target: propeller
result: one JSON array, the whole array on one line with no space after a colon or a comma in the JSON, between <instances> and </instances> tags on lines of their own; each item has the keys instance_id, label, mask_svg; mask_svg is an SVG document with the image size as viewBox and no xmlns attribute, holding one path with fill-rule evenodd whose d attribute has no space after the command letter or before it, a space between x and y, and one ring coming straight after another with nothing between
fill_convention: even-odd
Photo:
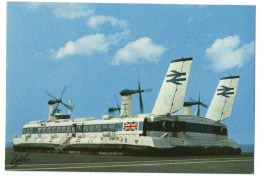
<instances>
[{"instance_id":1,"label":"propeller","mask_svg":"<svg viewBox=\"0 0 260 177\"><path fill-rule=\"evenodd\" d=\"M117 106L118 107L114 108L113 107L108 109L109 114L113 114L115 111L119 111L119 115L120 113L121 107L120 109L118 102L117 101L116 94L115 96L114 94L115 98L117 105Z\"/></svg>"},{"instance_id":2,"label":"propeller","mask_svg":"<svg viewBox=\"0 0 260 177\"><path fill-rule=\"evenodd\" d=\"M139 100L141 113L143 113L143 104L142 97L141 93L144 92L151 92L152 90L153 89L148 89L142 90L140 85L140 81L138 79L138 86Z\"/></svg>"},{"instance_id":3,"label":"propeller","mask_svg":"<svg viewBox=\"0 0 260 177\"><path fill-rule=\"evenodd\" d=\"M72 112L73 108L72 107L68 105L63 102L62 103L62 98L64 94L67 89L66 85L63 90L59 99L58 99L48 92L46 90L46 94L54 99L55 100L50 100L49 103L54 104L58 103L57 104L53 110L52 109L51 115L54 115L55 113L58 109L59 103L60 103L66 107L67 108L71 110Z\"/></svg>"},{"instance_id":4,"label":"propeller","mask_svg":"<svg viewBox=\"0 0 260 177\"><path fill-rule=\"evenodd\" d=\"M143 90L141 90L140 82L138 79L138 86L139 100L141 113L143 113L143 104L142 97L141 93L145 91Z\"/></svg>"},{"instance_id":5,"label":"propeller","mask_svg":"<svg viewBox=\"0 0 260 177\"><path fill-rule=\"evenodd\" d=\"M200 92L199 90L198 99L196 102L194 99L190 98L190 99L194 104L193 105L197 104L198 105L196 113L196 116L200 116L200 105L204 107L205 108L209 107L208 106L200 101Z\"/></svg>"},{"instance_id":6,"label":"propeller","mask_svg":"<svg viewBox=\"0 0 260 177\"><path fill-rule=\"evenodd\" d=\"M139 93L139 97L140 107L141 113L143 113L143 103L141 93L144 92L150 92L153 90L151 89L142 90L140 85L140 81L138 79L138 89L136 90L132 90L126 89L121 91L120 94L122 96L130 95L134 94Z\"/></svg>"}]
</instances>

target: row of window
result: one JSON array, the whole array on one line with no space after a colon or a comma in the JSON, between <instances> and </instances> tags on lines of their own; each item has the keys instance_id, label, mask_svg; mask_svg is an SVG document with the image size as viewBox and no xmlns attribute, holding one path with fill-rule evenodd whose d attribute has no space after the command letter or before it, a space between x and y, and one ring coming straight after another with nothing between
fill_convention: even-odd
<instances>
[{"instance_id":1,"label":"row of window","mask_svg":"<svg viewBox=\"0 0 260 177\"><path fill-rule=\"evenodd\" d=\"M106 124L88 125L77 125L76 128L75 132L81 133L86 132L96 132L113 131L111 132L117 131L121 131L122 129L122 123L118 123L120 124ZM55 126L51 127L37 127L23 128L22 134L34 134L39 133L37 134L54 133L72 133L74 127L72 126Z\"/></svg>"},{"instance_id":2,"label":"row of window","mask_svg":"<svg viewBox=\"0 0 260 177\"><path fill-rule=\"evenodd\" d=\"M187 122L182 122L164 121L159 121L155 122L145 122L144 131L145 129L144 133L145 135L145 131L156 131L175 132L191 132L204 133L208 133L222 135L227 135L227 130L225 127L219 126L214 125L202 124Z\"/></svg>"},{"instance_id":3,"label":"row of window","mask_svg":"<svg viewBox=\"0 0 260 177\"><path fill-rule=\"evenodd\" d=\"M186 122L163 121L151 122L147 122L146 118L144 122L139 122L138 124L138 128L135 128L136 125L132 124L129 123L131 122L125 123L123 126L123 123L107 124L85 125L77 125L76 127L70 126L64 126L42 127L37 127L23 128L22 134L32 134L61 133L71 133L75 131L75 132L80 133L93 132L97 132L112 131L110 132L122 131L123 128L128 130L129 131L135 131L140 130L138 131L144 130L142 135L146 135L146 131L154 131L177 132L191 132L206 133L210 133L222 135L227 135L227 129L221 126L209 125L205 124L201 124Z\"/></svg>"}]
</instances>

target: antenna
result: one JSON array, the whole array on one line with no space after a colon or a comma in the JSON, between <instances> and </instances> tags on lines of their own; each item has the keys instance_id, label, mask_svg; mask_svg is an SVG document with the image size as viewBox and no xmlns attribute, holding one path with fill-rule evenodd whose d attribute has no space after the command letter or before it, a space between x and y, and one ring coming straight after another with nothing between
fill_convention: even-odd
<instances>
[{"instance_id":1,"label":"antenna","mask_svg":"<svg viewBox=\"0 0 260 177\"><path fill-rule=\"evenodd\" d=\"M70 115L72 110L72 104L71 106L72 100L69 100L69 104L70 108L68 110L68 115Z\"/></svg>"}]
</instances>

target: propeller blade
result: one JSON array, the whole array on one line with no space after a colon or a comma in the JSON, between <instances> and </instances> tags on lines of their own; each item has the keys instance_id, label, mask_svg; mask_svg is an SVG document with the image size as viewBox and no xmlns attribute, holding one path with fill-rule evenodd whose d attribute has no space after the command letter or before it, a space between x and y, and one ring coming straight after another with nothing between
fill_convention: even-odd
<instances>
[{"instance_id":1,"label":"propeller blade","mask_svg":"<svg viewBox=\"0 0 260 177\"><path fill-rule=\"evenodd\" d=\"M118 110L120 115L121 109L118 104Z\"/></svg>"},{"instance_id":2,"label":"propeller blade","mask_svg":"<svg viewBox=\"0 0 260 177\"><path fill-rule=\"evenodd\" d=\"M197 108L198 112L197 110L197 116L200 116L200 104L198 104L198 110Z\"/></svg>"},{"instance_id":3,"label":"propeller blade","mask_svg":"<svg viewBox=\"0 0 260 177\"><path fill-rule=\"evenodd\" d=\"M148 92L152 92L152 89L146 89L143 91Z\"/></svg>"},{"instance_id":4,"label":"propeller blade","mask_svg":"<svg viewBox=\"0 0 260 177\"><path fill-rule=\"evenodd\" d=\"M50 94L50 93L46 91L45 93L49 96L55 99L55 100L59 100L57 98Z\"/></svg>"},{"instance_id":5,"label":"propeller blade","mask_svg":"<svg viewBox=\"0 0 260 177\"><path fill-rule=\"evenodd\" d=\"M198 107L195 112L194 116L197 116L198 114Z\"/></svg>"},{"instance_id":6,"label":"propeller blade","mask_svg":"<svg viewBox=\"0 0 260 177\"><path fill-rule=\"evenodd\" d=\"M200 116L200 106L202 103L200 101L200 92L199 90L198 99L198 104L199 102L198 107L197 116Z\"/></svg>"},{"instance_id":7,"label":"propeller blade","mask_svg":"<svg viewBox=\"0 0 260 177\"><path fill-rule=\"evenodd\" d=\"M141 93L139 91L139 97L140 105L141 113L143 113L143 103Z\"/></svg>"},{"instance_id":8,"label":"propeller blade","mask_svg":"<svg viewBox=\"0 0 260 177\"><path fill-rule=\"evenodd\" d=\"M143 113L143 103L141 93L141 88L139 78L138 80L138 84L139 96L139 100L141 113Z\"/></svg>"},{"instance_id":9,"label":"propeller blade","mask_svg":"<svg viewBox=\"0 0 260 177\"><path fill-rule=\"evenodd\" d=\"M63 89L60 99L61 101L61 97L62 98L64 94L67 89L66 85Z\"/></svg>"},{"instance_id":10,"label":"propeller blade","mask_svg":"<svg viewBox=\"0 0 260 177\"><path fill-rule=\"evenodd\" d=\"M119 112L120 115L121 109L118 103L116 95L114 95L116 103L117 103L117 109Z\"/></svg>"},{"instance_id":11,"label":"propeller blade","mask_svg":"<svg viewBox=\"0 0 260 177\"><path fill-rule=\"evenodd\" d=\"M200 97L200 90L198 94L198 99L196 100L192 99L194 98L189 97L189 99L192 103L193 101L193 105L197 104L197 106L198 104L197 109L195 113L196 116L200 116L200 105L201 105L206 108L209 107L207 105L201 102Z\"/></svg>"},{"instance_id":12,"label":"propeller blade","mask_svg":"<svg viewBox=\"0 0 260 177\"><path fill-rule=\"evenodd\" d=\"M120 109L117 99L116 95L114 95L117 105L118 110L120 111Z\"/></svg>"},{"instance_id":13,"label":"propeller blade","mask_svg":"<svg viewBox=\"0 0 260 177\"><path fill-rule=\"evenodd\" d=\"M201 105L205 108L209 107L207 105L202 103Z\"/></svg>"},{"instance_id":14,"label":"propeller blade","mask_svg":"<svg viewBox=\"0 0 260 177\"><path fill-rule=\"evenodd\" d=\"M197 101L192 98L190 96L189 98L191 102L195 102Z\"/></svg>"},{"instance_id":15,"label":"propeller blade","mask_svg":"<svg viewBox=\"0 0 260 177\"><path fill-rule=\"evenodd\" d=\"M64 105L64 106L72 111L74 109L72 107L62 102L60 103Z\"/></svg>"}]
</instances>

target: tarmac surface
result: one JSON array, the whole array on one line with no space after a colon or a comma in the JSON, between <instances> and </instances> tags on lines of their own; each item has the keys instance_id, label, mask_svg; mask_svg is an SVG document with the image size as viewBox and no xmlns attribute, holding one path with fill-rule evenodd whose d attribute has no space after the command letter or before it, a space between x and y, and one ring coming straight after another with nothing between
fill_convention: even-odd
<instances>
[{"instance_id":1,"label":"tarmac surface","mask_svg":"<svg viewBox=\"0 0 260 177\"><path fill-rule=\"evenodd\" d=\"M186 156L164 157L131 156L94 155L80 154L43 153L36 153L16 152L11 148L6 148L5 167L6 171L70 171L93 172L138 172L161 173L207 173L242 174L254 174L254 157L253 153L242 153L241 155L227 156Z\"/></svg>"}]
</instances>

